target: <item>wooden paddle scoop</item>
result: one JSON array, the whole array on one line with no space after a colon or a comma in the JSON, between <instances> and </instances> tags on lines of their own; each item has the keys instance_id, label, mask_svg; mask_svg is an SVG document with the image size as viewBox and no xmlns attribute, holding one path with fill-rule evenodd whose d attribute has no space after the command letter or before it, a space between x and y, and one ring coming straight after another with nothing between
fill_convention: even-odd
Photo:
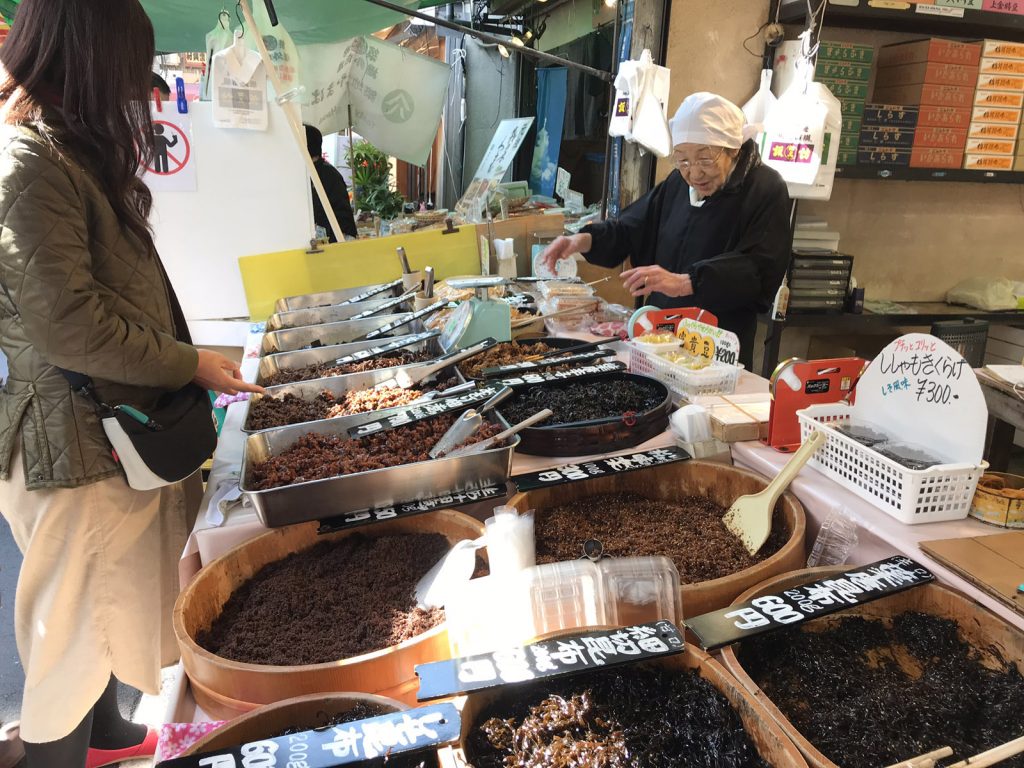
<instances>
[{"instance_id":1,"label":"wooden paddle scoop","mask_svg":"<svg viewBox=\"0 0 1024 768\"><path fill-rule=\"evenodd\" d=\"M824 442L826 438L825 432L814 430L788 462L766 488L759 493L740 497L733 504L723 517L723 521L727 529L738 537L751 555L756 555L766 542L771 532L772 513L779 498L806 463Z\"/></svg>"}]
</instances>

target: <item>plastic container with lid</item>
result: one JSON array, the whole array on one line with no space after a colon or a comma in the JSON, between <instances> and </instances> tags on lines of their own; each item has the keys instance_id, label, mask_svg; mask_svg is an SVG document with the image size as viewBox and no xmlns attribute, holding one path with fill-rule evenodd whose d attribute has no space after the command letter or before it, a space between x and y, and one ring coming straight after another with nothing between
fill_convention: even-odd
<instances>
[{"instance_id":1,"label":"plastic container with lid","mask_svg":"<svg viewBox=\"0 0 1024 768\"><path fill-rule=\"evenodd\" d=\"M490 574L501 577L515 575L522 571L535 565L535 551L534 518L532 512L520 515L515 507L507 506L500 506L494 509L494 516L485 521L485 535Z\"/></svg>"},{"instance_id":2,"label":"plastic container with lid","mask_svg":"<svg viewBox=\"0 0 1024 768\"><path fill-rule=\"evenodd\" d=\"M541 565L522 572L522 583L524 591L528 596L532 618L533 635L538 636L568 628L607 625L601 582L601 574L597 565L587 559Z\"/></svg>"},{"instance_id":3,"label":"plastic container with lid","mask_svg":"<svg viewBox=\"0 0 1024 768\"><path fill-rule=\"evenodd\" d=\"M606 558L597 563L601 573L606 619L612 626L628 626L665 619L676 623L682 616L678 572L673 562L665 556Z\"/></svg>"},{"instance_id":4,"label":"plastic container with lid","mask_svg":"<svg viewBox=\"0 0 1024 768\"><path fill-rule=\"evenodd\" d=\"M654 355L661 355L679 350L682 345L682 341L672 333L667 331L652 331L633 338L629 343L633 345L637 348Z\"/></svg>"}]
</instances>

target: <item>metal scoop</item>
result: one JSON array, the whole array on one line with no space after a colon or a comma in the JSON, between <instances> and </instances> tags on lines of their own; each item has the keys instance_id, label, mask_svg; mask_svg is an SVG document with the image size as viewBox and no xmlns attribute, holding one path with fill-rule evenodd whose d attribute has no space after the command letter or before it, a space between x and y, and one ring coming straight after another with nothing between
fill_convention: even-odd
<instances>
[{"instance_id":1,"label":"metal scoop","mask_svg":"<svg viewBox=\"0 0 1024 768\"><path fill-rule=\"evenodd\" d=\"M471 438L483 424L485 414L513 393L513 389L509 387L504 387L487 401L477 410L471 409L462 414L438 441L429 452L430 458L437 458L445 455Z\"/></svg>"},{"instance_id":2,"label":"metal scoop","mask_svg":"<svg viewBox=\"0 0 1024 768\"><path fill-rule=\"evenodd\" d=\"M446 368L483 352L497 344L494 338L488 338L470 347L440 358L435 362L397 371L395 377L377 385L375 389L392 388L399 388L408 389L436 374Z\"/></svg>"},{"instance_id":3,"label":"metal scoop","mask_svg":"<svg viewBox=\"0 0 1024 768\"><path fill-rule=\"evenodd\" d=\"M493 437L473 444L454 449L446 456L451 457L470 455L483 452L490 449L521 431L551 417L554 412L550 409L544 409L525 420L515 425Z\"/></svg>"}]
</instances>

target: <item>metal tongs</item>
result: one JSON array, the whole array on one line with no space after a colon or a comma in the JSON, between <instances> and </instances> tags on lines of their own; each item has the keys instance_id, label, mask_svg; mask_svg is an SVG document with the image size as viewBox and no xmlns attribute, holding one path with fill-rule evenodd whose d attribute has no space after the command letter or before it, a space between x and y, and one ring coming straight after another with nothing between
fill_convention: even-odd
<instances>
[{"instance_id":1,"label":"metal tongs","mask_svg":"<svg viewBox=\"0 0 1024 768\"><path fill-rule=\"evenodd\" d=\"M435 375L442 370L483 352L498 344L494 338L488 338L470 347L445 356L432 363L408 369L399 369L394 377L377 385L374 389L395 388L408 389L425 380Z\"/></svg>"},{"instance_id":2,"label":"metal tongs","mask_svg":"<svg viewBox=\"0 0 1024 768\"><path fill-rule=\"evenodd\" d=\"M429 452L430 458L438 458L447 454L470 439L480 428L484 421L484 415L510 396L513 392L512 387L504 387L477 409L469 409L461 415L438 441Z\"/></svg>"}]
</instances>

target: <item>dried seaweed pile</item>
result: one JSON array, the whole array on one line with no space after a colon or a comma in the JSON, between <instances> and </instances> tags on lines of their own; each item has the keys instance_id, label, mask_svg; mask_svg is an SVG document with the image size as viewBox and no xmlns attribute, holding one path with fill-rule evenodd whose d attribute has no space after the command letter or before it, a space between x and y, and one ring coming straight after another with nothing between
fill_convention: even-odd
<instances>
[{"instance_id":1,"label":"dried seaweed pile","mask_svg":"<svg viewBox=\"0 0 1024 768\"><path fill-rule=\"evenodd\" d=\"M766 766L725 697L695 673L632 667L624 671L611 670L518 689L512 701L499 701L483 712L468 740L468 756L476 768L695 768L759 768Z\"/></svg>"},{"instance_id":2,"label":"dried seaweed pile","mask_svg":"<svg viewBox=\"0 0 1024 768\"><path fill-rule=\"evenodd\" d=\"M956 621L910 611L895 617L891 630L880 621L853 616L844 618L823 632L788 630L743 642L739 655L744 668L793 724L819 751L844 768L877 768L948 745L954 749L954 762L1018 737L1024 732L1024 680L1014 665L996 659L998 668L988 669L982 663L982 653L961 638ZM1024 756L1001 763L1009 768L1024 768Z\"/></svg>"}]
</instances>

